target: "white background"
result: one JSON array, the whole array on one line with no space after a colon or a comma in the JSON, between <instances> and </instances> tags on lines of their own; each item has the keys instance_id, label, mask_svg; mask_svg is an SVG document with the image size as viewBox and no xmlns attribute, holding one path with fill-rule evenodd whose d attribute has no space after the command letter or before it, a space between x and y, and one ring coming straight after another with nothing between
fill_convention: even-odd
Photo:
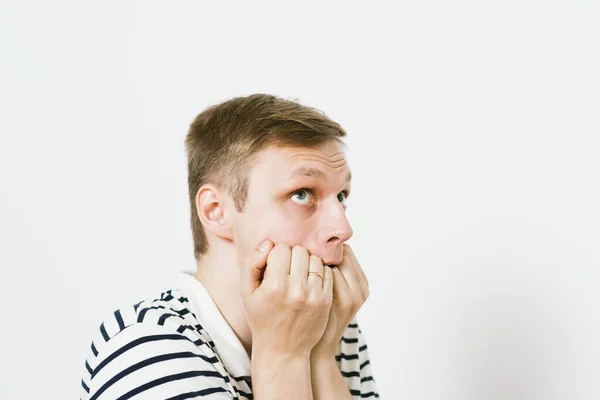
<instances>
[{"instance_id":1,"label":"white background","mask_svg":"<svg viewBox=\"0 0 600 400\"><path fill-rule=\"evenodd\" d=\"M348 212L356 234L351 241L370 281L372 295L359 313L382 399L441 400L568 400L600 398L600 3L596 1L489 1L235 2L17 1L0 1L0 287L3 299L0 323L0 399L65 399L78 397L84 356L101 319L112 310L168 289L177 271L194 269L183 140L190 122L203 108L234 96L260 92L272 93L322 109L348 130L349 160L355 178Z\"/></svg>"}]
</instances>

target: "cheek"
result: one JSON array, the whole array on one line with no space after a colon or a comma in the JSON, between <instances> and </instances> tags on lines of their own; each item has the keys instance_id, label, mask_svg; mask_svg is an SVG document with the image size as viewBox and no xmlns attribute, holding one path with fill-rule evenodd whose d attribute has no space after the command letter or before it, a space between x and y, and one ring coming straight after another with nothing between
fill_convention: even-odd
<instances>
[{"instance_id":1,"label":"cheek","mask_svg":"<svg viewBox=\"0 0 600 400\"><path fill-rule=\"evenodd\" d=\"M277 243L284 243L290 245L290 246L299 245L306 247L306 243L311 234L311 230L309 224L305 221L297 221L289 216L281 215L271 220L267 232L270 239Z\"/></svg>"},{"instance_id":2,"label":"cheek","mask_svg":"<svg viewBox=\"0 0 600 400\"><path fill-rule=\"evenodd\" d=\"M270 236L270 227L274 225L270 220L272 216L268 213L261 212L261 210L252 209L248 209L243 213L238 215L235 226L236 247L238 248L238 251L250 251L257 248L265 239L269 239L274 240Z\"/></svg>"},{"instance_id":3,"label":"cheek","mask_svg":"<svg viewBox=\"0 0 600 400\"><path fill-rule=\"evenodd\" d=\"M269 239L275 243L283 243L291 246L296 245L307 247L309 239L314 235L310 221L300 216L298 210L287 209L284 207L279 208L274 205L267 207L247 209L245 213L240 214L236 226L236 239L238 251L244 251L258 247L263 240Z\"/></svg>"}]
</instances>

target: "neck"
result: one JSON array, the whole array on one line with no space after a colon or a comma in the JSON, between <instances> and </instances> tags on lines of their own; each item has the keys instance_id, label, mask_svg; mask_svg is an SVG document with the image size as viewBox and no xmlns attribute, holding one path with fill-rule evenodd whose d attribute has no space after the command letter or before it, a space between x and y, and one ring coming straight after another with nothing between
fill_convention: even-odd
<instances>
[{"instance_id":1,"label":"neck","mask_svg":"<svg viewBox=\"0 0 600 400\"><path fill-rule=\"evenodd\" d=\"M235 255L235 252L230 249L223 249L211 248L211 251L201 257L197 265L198 267L195 276L205 287L213 299L221 313L236 335L244 347L249 356L251 355L252 343L252 338L251 331L248 324L244 306L240 291L240 282L239 269Z\"/></svg>"}]
</instances>

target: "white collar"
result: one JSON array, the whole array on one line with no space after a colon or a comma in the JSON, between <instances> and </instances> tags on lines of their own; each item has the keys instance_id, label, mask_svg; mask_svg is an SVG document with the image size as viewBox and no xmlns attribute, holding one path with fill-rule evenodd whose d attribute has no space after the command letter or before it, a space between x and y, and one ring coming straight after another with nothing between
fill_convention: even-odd
<instances>
[{"instance_id":1,"label":"white collar","mask_svg":"<svg viewBox=\"0 0 600 400\"><path fill-rule=\"evenodd\" d=\"M216 304L205 286L189 272L181 272L178 278L177 287L184 292L189 300L193 312L203 328L207 331L210 337L215 344L216 352L221 359L227 370L234 377L251 376L251 364L250 359L243 345L219 310Z\"/></svg>"}]
</instances>

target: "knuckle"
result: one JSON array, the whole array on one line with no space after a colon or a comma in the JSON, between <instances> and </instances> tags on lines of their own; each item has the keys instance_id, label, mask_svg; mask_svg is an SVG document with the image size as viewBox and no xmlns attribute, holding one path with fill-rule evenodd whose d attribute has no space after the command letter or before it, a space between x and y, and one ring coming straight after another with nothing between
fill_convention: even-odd
<instances>
[{"instance_id":1,"label":"knuckle","mask_svg":"<svg viewBox=\"0 0 600 400\"><path fill-rule=\"evenodd\" d=\"M279 253L280 252L276 249L278 248L273 248L270 253L269 253L267 257L267 261L269 264L273 262L276 258Z\"/></svg>"},{"instance_id":2,"label":"knuckle","mask_svg":"<svg viewBox=\"0 0 600 400\"><path fill-rule=\"evenodd\" d=\"M269 263L278 262L282 262L289 254L289 246L288 246L284 244L277 244L271 251L268 257L268 261Z\"/></svg>"},{"instance_id":3,"label":"knuckle","mask_svg":"<svg viewBox=\"0 0 600 400\"><path fill-rule=\"evenodd\" d=\"M272 251L272 253L274 253L278 255L284 254L286 252L284 251L289 251L289 247L287 245L283 244L280 243L275 245Z\"/></svg>"},{"instance_id":4,"label":"knuckle","mask_svg":"<svg viewBox=\"0 0 600 400\"><path fill-rule=\"evenodd\" d=\"M317 264L317 266L320 262L322 265L322 259L320 257L311 254L310 256L310 260L311 264Z\"/></svg>"},{"instance_id":5,"label":"knuckle","mask_svg":"<svg viewBox=\"0 0 600 400\"><path fill-rule=\"evenodd\" d=\"M307 305L308 301L308 300L305 294L300 290L293 290L288 296L288 304L294 308L302 308Z\"/></svg>"},{"instance_id":6,"label":"knuckle","mask_svg":"<svg viewBox=\"0 0 600 400\"><path fill-rule=\"evenodd\" d=\"M315 308L319 308L319 307L322 303L322 298L321 300L320 296L315 295L311 295L306 298L306 305L313 309Z\"/></svg>"},{"instance_id":7,"label":"knuckle","mask_svg":"<svg viewBox=\"0 0 600 400\"><path fill-rule=\"evenodd\" d=\"M285 292L285 286L281 282L275 281L270 284L268 288L268 292L270 296L274 298L278 298L282 296Z\"/></svg>"},{"instance_id":8,"label":"knuckle","mask_svg":"<svg viewBox=\"0 0 600 400\"><path fill-rule=\"evenodd\" d=\"M295 255L300 255L308 252L307 251L304 247L303 247L299 245L294 245L292 249L292 253Z\"/></svg>"},{"instance_id":9,"label":"knuckle","mask_svg":"<svg viewBox=\"0 0 600 400\"><path fill-rule=\"evenodd\" d=\"M345 310L343 311L348 311L352 309L354 305L354 301L345 297L341 297L339 300L339 305L340 309Z\"/></svg>"},{"instance_id":10,"label":"knuckle","mask_svg":"<svg viewBox=\"0 0 600 400\"><path fill-rule=\"evenodd\" d=\"M250 255L246 255L243 259L243 265L248 266L252 266L254 263L254 257L253 257Z\"/></svg>"}]
</instances>

